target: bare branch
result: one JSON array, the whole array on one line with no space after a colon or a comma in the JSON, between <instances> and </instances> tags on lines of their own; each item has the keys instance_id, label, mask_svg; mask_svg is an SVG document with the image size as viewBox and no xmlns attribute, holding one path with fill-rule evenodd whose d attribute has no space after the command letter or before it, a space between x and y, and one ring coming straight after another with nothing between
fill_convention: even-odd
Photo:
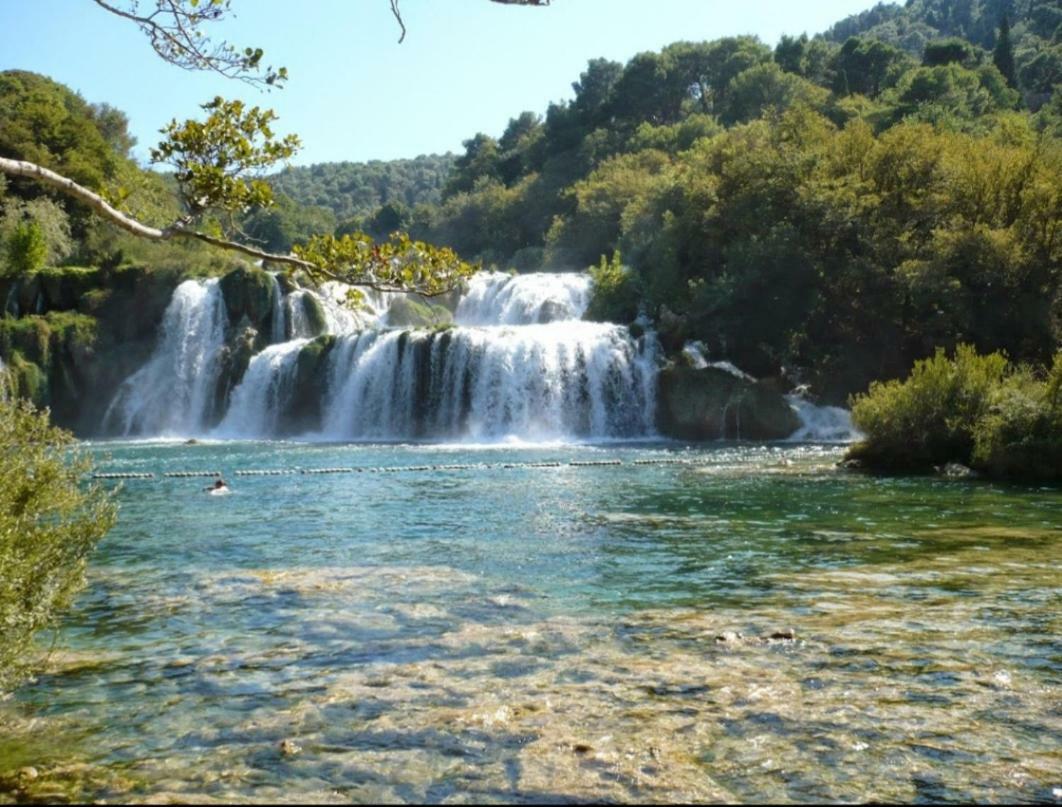
<instances>
[{"instance_id":1,"label":"bare branch","mask_svg":"<svg viewBox=\"0 0 1062 807\"><path fill-rule=\"evenodd\" d=\"M224 41L216 44L200 30L202 25L222 20L229 11L229 0L197 4L188 0L154 0L154 10L147 14L138 13L138 0L93 0L97 5L108 12L135 23L148 37L156 53L167 62L186 70L204 70L259 86L280 86L287 78L286 68L261 68L262 49L248 48L241 51Z\"/></svg>"},{"instance_id":2,"label":"bare branch","mask_svg":"<svg viewBox=\"0 0 1062 807\"><path fill-rule=\"evenodd\" d=\"M493 2L502 4L528 6L549 6L552 0L490 0ZM400 44L404 41L407 31L399 7L399 0L390 0L391 10L401 28Z\"/></svg>"},{"instance_id":3,"label":"bare branch","mask_svg":"<svg viewBox=\"0 0 1062 807\"><path fill-rule=\"evenodd\" d=\"M404 40L406 35L406 29L398 7L399 0L390 0L391 10L397 21L401 29L401 36L397 43L401 44Z\"/></svg>"}]
</instances>

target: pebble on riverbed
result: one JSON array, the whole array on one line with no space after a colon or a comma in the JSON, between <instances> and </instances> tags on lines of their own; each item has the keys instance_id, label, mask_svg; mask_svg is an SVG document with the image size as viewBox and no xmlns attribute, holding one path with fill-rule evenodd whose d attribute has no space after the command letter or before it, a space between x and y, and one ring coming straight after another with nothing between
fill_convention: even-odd
<instances>
[{"instance_id":1,"label":"pebble on riverbed","mask_svg":"<svg viewBox=\"0 0 1062 807\"><path fill-rule=\"evenodd\" d=\"M715 641L720 644L744 644L767 643L774 641L796 641L796 632L791 628L777 629L766 636L755 636L745 637L742 633L734 631L725 631L715 637Z\"/></svg>"},{"instance_id":2,"label":"pebble on riverbed","mask_svg":"<svg viewBox=\"0 0 1062 807\"><path fill-rule=\"evenodd\" d=\"M38 770L35 767L27 766L20 769L18 773L18 778L19 784L23 786L38 779L40 775Z\"/></svg>"}]
</instances>

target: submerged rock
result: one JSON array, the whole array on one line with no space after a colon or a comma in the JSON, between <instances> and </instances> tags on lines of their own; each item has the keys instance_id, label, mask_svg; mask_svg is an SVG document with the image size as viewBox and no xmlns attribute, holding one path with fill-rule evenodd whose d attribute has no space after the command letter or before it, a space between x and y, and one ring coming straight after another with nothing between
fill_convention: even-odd
<instances>
[{"instance_id":1,"label":"submerged rock","mask_svg":"<svg viewBox=\"0 0 1062 807\"><path fill-rule=\"evenodd\" d=\"M658 430L666 436L692 440L733 439L769 440L786 438L800 427L800 420L781 392L769 382L758 381L717 366L700 368L673 366L661 371L659 376L657 422Z\"/></svg>"},{"instance_id":2,"label":"submerged rock","mask_svg":"<svg viewBox=\"0 0 1062 807\"><path fill-rule=\"evenodd\" d=\"M715 637L716 643L734 645L758 645L781 641L785 642L797 640L796 631L791 628L776 629L766 636L746 636L740 632L734 631L725 631Z\"/></svg>"},{"instance_id":3,"label":"submerged rock","mask_svg":"<svg viewBox=\"0 0 1062 807\"><path fill-rule=\"evenodd\" d=\"M36 780L40 777L39 771L34 766L25 766L19 770L18 775L19 783L23 785Z\"/></svg>"}]
</instances>

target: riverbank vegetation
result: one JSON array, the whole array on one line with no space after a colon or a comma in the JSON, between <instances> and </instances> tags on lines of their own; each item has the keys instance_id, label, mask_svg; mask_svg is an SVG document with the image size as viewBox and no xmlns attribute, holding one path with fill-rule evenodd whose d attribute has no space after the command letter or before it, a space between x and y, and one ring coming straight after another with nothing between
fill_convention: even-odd
<instances>
[{"instance_id":1,"label":"riverbank vegetation","mask_svg":"<svg viewBox=\"0 0 1062 807\"><path fill-rule=\"evenodd\" d=\"M69 434L50 425L47 413L7 393L4 372L0 371L0 506L0 694L18 682L39 659L33 637L54 624L55 615L68 604L83 584L86 559L114 523L116 511L112 498L97 487L84 485L83 477L89 468L88 460L77 452Z\"/></svg>"},{"instance_id":2,"label":"riverbank vegetation","mask_svg":"<svg viewBox=\"0 0 1062 807\"><path fill-rule=\"evenodd\" d=\"M941 349L933 357L917 362L907 380L872 383L868 392L855 398L852 412L855 424L865 433L865 440L851 449L848 456L870 469L897 472L926 472L953 462L968 466L991 477L1043 481L1062 481L1062 352L1056 353L1050 369L1043 373L1026 366L1012 364L1000 352L981 356L970 346L961 345L950 359Z\"/></svg>"}]
</instances>

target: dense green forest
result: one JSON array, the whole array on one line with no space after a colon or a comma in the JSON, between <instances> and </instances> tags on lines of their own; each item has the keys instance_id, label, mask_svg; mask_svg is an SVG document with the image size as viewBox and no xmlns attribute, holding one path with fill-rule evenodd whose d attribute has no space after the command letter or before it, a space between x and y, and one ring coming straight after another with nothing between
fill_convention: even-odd
<instances>
[{"instance_id":1,"label":"dense green forest","mask_svg":"<svg viewBox=\"0 0 1062 807\"><path fill-rule=\"evenodd\" d=\"M1057 85L1058 29L1055 6L954 2L882 7L840 24L826 38L784 37L774 50L747 36L673 45L622 64L595 59L574 85L574 100L513 118L498 139L481 133L467 141L439 205L413 212L414 235L453 246L465 256L522 269L579 269L619 250L630 269L599 283L595 309L602 317L626 322L642 311L656 322L669 348L693 338L757 375L785 374L839 403L874 379L904 375L914 360L963 341L1037 364L1048 362L1060 339L1059 249L1062 95L1045 96L1044 87ZM924 36L918 56L882 37L905 20ZM943 20L967 20L962 30ZM975 40L942 36L965 32Z\"/></svg>"},{"instance_id":2,"label":"dense green forest","mask_svg":"<svg viewBox=\"0 0 1062 807\"><path fill-rule=\"evenodd\" d=\"M595 58L573 85L573 100L515 116L498 137L480 133L466 141L464 154L393 162L291 168L272 178L278 204L217 228L235 227L271 250L286 250L315 232L409 231L413 237L451 246L467 259L518 271L598 268L593 315L623 323L648 316L670 352L693 339L752 373L807 384L824 400L841 403L874 380L901 377L916 360L963 342L1037 366L1048 365L1062 335L1060 277L1062 204L1062 94L1058 93L1060 33L1057 3L938 0L875 8L839 23L822 37L784 37L773 49L751 36L675 44L621 63ZM129 157L132 144L122 113L104 104L94 105L39 75L11 72L0 75L0 154L38 161L108 194L143 220L172 220L177 203L167 177L139 169ZM82 209L27 182L9 182L0 201L7 273L48 264L188 266L204 271L227 260L206 246L145 244L102 225Z\"/></svg>"},{"instance_id":3,"label":"dense green forest","mask_svg":"<svg viewBox=\"0 0 1062 807\"><path fill-rule=\"evenodd\" d=\"M370 216L385 205L393 204L411 208L420 204L437 204L441 199L442 191L455 160L453 154L439 155L422 155L412 159L385 161L326 163L303 167L289 167L269 179L273 187L301 205L328 207L339 221Z\"/></svg>"},{"instance_id":4,"label":"dense green forest","mask_svg":"<svg viewBox=\"0 0 1062 807\"><path fill-rule=\"evenodd\" d=\"M1059 32L1062 25L1062 7L1053 0L911 0L903 6L881 3L869 10L842 20L823 35L827 40L840 44L855 36L878 40L902 49L917 58L922 56L928 43L954 37L986 50L995 50L1000 22L1006 18L1013 57L1009 69L1001 67L1003 73L1016 80L1031 107L1036 108L1049 99L1055 86L1062 78L1062 43Z\"/></svg>"}]
</instances>

